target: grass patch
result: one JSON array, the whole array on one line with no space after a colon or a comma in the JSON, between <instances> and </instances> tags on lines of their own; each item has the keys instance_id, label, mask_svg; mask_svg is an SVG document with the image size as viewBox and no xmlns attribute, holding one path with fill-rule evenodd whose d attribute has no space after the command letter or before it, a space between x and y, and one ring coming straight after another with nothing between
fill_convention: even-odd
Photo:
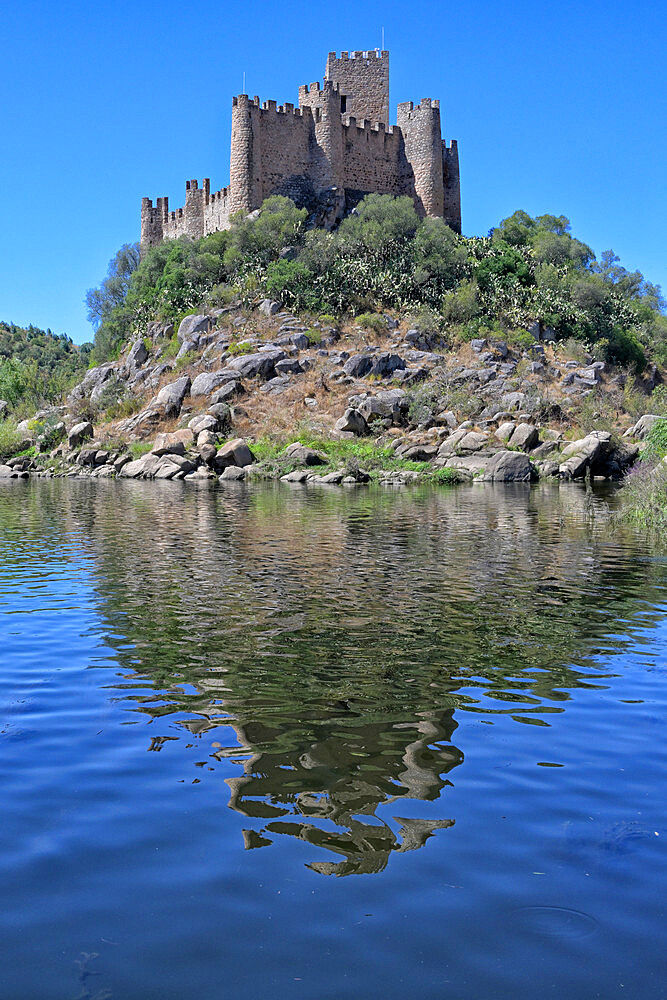
<instances>
[{"instance_id":1,"label":"grass patch","mask_svg":"<svg viewBox=\"0 0 667 1000\"><path fill-rule=\"evenodd\" d=\"M618 412L614 405L613 399L601 388L597 388L588 396L570 399L566 407L566 414L568 419L573 424L572 429L575 433L575 437L583 437L595 430L600 430L613 432L618 423Z\"/></svg>"},{"instance_id":2,"label":"grass patch","mask_svg":"<svg viewBox=\"0 0 667 1000\"><path fill-rule=\"evenodd\" d=\"M160 356L161 360L175 358L179 351L181 346L176 331L164 347Z\"/></svg>"},{"instance_id":3,"label":"grass patch","mask_svg":"<svg viewBox=\"0 0 667 1000\"><path fill-rule=\"evenodd\" d=\"M652 531L667 535L667 464L661 462L652 468L647 464L639 467L628 475L621 490L620 517L625 520Z\"/></svg>"},{"instance_id":4,"label":"grass patch","mask_svg":"<svg viewBox=\"0 0 667 1000\"><path fill-rule=\"evenodd\" d=\"M135 441L128 444L128 448L134 460L138 459L152 450L153 442L145 441Z\"/></svg>"},{"instance_id":5,"label":"grass patch","mask_svg":"<svg viewBox=\"0 0 667 1000\"><path fill-rule=\"evenodd\" d=\"M660 460L667 455L667 418L662 418L654 424L647 436L645 446L642 452L642 461L655 461Z\"/></svg>"},{"instance_id":6,"label":"grass patch","mask_svg":"<svg viewBox=\"0 0 667 1000\"><path fill-rule=\"evenodd\" d=\"M379 314L366 312L358 316L355 321L357 325L365 329L378 333L387 332L387 322L384 316Z\"/></svg>"},{"instance_id":7,"label":"grass patch","mask_svg":"<svg viewBox=\"0 0 667 1000\"><path fill-rule=\"evenodd\" d=\"M111 420L121 418L127 418L140 411L143 405L143 401L139 398L132 396L112 404L107 408L106 413L107 418Z\"/></svg>"},{"instance_id":8,"label":"grass patch","mask_svg":"<svg viewBox=\"0 0 667 1000\"><path fill-rule=\"evenodd\" d=\"M179 372L183 369L191 364L196 360L197 356L196 351L188 351L177 359L172 371L175 373Z\"/></svg>"},{"instance_id":9,"label":"grass patch","mask_svg":"<svg viewBox=\"0 0 667 1000\"><path fill-rule=\"evenodd\" d=\"M328 438L302 430L280 440L266 436L259 438L251 444L251 448L257 459L268 473L284 475L298 467L293 460L284 454L286 447L297 441L307 447L315 449L326 457L326 465L312 467L312 471L323 475L329 472L357 468L367 472L373 481L379 479L382 473L408 471L417 473L422 477L436 483L451 483L460 481L454 469L434 469L430 462L408 460L397 457L392 448L379 445L371 438L349 439Z\"/></svg>"}]
</instances>

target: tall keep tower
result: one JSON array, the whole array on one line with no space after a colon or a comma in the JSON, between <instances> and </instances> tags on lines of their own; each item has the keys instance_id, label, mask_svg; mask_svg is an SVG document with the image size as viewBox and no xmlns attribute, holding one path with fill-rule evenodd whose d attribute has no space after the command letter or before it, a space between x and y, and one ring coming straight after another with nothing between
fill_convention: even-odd
<instances>
[{"instance_id":1,"label":"tall keep tower","mask_svg":"<svg viewBox=\"0 0 667 1000\"><path fill-rule=\"evenodd\" d=\"M337 84L341 95L341 112L360 121L383 122L387 127L389 123L389 51L372 50L368 52L358 51L350 53L343 51L338 58L335 51L328 54L325 73L325 79Z\"/></svg>"}]
</instances>

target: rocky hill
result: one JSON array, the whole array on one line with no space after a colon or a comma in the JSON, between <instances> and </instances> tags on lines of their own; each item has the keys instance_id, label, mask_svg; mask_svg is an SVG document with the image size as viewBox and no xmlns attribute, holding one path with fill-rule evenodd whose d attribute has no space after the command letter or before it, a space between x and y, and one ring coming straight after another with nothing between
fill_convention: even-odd
<instances>
[{"instance_id":1,"label":"rocky hill","mask_svg":"<svg viewBox=\"0 0 667 1000\"><path fill-rule=\"evenodd\" d=\"M443 335L419 329L399 314L375 314L338 326L324 318L314 321L283 311L278 303L266 299L244 309L239 302L186 317L178 325L150 322L145 336L132 342L118 360L90 369L61 406L44 409L19 424L12 448L5 448L0 476L71 475L195 481L277 478L300 483L409 483L417 480L527 482L547 477L569 480L588 476L618 479L637 459L642 443L664 410L661 374L654 366L640 377L591 358L581 345L551 343L549 330L535 322L527 332L448 343Z\"/></svg>"}]
</instances>

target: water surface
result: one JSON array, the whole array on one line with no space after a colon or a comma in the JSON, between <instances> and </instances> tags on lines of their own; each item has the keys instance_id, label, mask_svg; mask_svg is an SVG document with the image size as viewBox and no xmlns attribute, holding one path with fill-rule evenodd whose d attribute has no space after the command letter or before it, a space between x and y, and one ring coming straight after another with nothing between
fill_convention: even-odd
<instances>
[{"instance_id":1,"label":"water surface","mask_svg":"<svg viewBox=\"0 0 667 1000\"><path fill-rule=\"evenodd\" d=\"M608 494L545 485L400 491L260 487L194 488L172 483L10 482L0 484L0 997L4 1000L168 1000L229 998L445 998L449 1000L622 997L654 1000L665 997L665 749L667 560L638 531L613 525Z\"/></svg>"}]
</instances>

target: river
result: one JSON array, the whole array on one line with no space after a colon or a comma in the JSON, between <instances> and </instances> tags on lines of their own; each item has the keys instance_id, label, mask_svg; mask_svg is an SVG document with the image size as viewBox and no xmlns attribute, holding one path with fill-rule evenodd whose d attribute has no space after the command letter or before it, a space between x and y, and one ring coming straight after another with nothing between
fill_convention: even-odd
<instances>
[{"instance_id":1,"label":"river","mask_svg":"<svg viewBox=\"0 0 667 1000\"><path fill-rule=\"evenodd\" d=\"M658 1000L665 997L667 609L667 559L642 532L614 522L614 493L571 485L351 490L297 487L56 480L0 483L0 1000L261 1000L265 998L483 1000Z\"/></svg>"}]
</instances>

